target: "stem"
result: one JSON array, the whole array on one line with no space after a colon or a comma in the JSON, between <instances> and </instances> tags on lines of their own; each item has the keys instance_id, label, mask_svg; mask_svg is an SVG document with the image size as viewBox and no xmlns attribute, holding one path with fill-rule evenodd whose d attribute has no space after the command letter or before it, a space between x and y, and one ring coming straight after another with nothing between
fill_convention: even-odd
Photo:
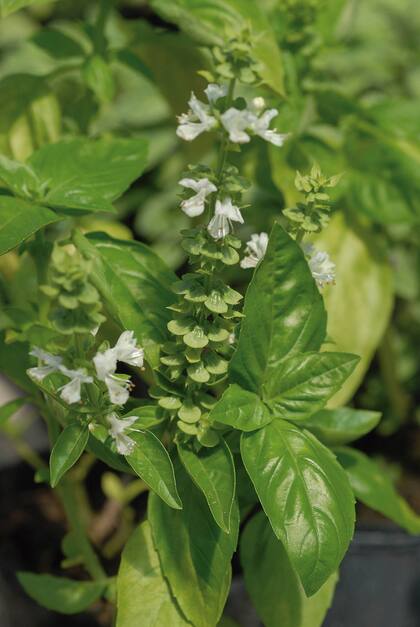
<instances>
[{"instance_id":1,"label":"stem","mask_svg":"<svg viewBox=\"0 0 420 627\"><path fill-rule=\"evenodd\" d=\"M95 35L94 46L95 52L104 53L106 50L107 44L106 46L105 30L107 21L113 4L112 0L100 0L99 6L99 10L95 26Z\"/></svg>"},{"instance_id":2,"label":"stem","mask_svg":"<svg viewBox=\"0 0 420 627\"><path fill-rule=\"evenodd\" d=\"M220 145L220 149L216 166L216 186L218 189L222 181L224 169L226 164L230 141L227 132L224 132L222 140ZM226 105L227 110L230 107L233 101L234 91L236 79L232 78L229 84ZM214 195L210 204L210 219L214 212L216 201L218 197L218 190Z\"/></svg>"}]
</instances>

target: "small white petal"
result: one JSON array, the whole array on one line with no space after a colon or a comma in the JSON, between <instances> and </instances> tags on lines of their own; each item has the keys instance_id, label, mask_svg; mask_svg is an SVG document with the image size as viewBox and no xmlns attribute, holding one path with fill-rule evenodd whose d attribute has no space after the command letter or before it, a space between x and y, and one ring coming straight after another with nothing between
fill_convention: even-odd
<instances>
[{"instance_id":1,"label":"small white petal","mask_svg":"<svg viewBox=\"0 0 420 627\"><path fill-rule=\"evenodd\" d=\"M116 352L112 347L102 352L97 352L93 359L93 360L97 374L99 380L104 381L106 376L111 373L115 372L117 364L117 357Z\"/></svg>"},{"instance_id":2,"label":"small white petal","mask_svg":"<svg viewBox=\"0 0 420 627\"><path fill-rule=\"evenodd\" d=\"M209 106L199 101L192 92L189 102L190 109L188 113L178 116L179 125L176 132L179 137L187 141L192 141L203 132L211 130L215 126L217 125L217 121L213 116L209 114L210 109Z\"/></svg>"},{"instance_id":3,"label":"small white petal","mask_svg":"<svg viewBox=\"0 0 420 627\"><path fill-rule=\"evenodd\" d=\"M307 244L302 247L308 260L308 264L313 277L317 283L318 287L322 288L326 285L335 283L335 264L330 259L328 253L322 251L318 251L314 246Z\"/></svg>"},{"instance_id":4,"label":"small white petal","mask_svg":"<svg viewBox=\"0 0 420 627\"><path fill-rule=\"evenodd\" d=\"M133 331L124 331L120 336L114 348L117 360L136 367L142 367L144 362L144 351L136 345L137 342Z\"/></svg>"},{"instance_id":5,"label":"small white petal","mask_svg":"<svg viewBox=\"0 0 420 627\"><path fill-rule=\"evenodd\" d=\"M228 87L225 85L219 85L214 83L210 83L204 91L210 103L216 102L220 98L226 96L228 92Z\"/></svg>"},{"instance_id":6,"label":"small white petal","mask_svg":"<svg viewBox=\"0 0 420 627\"><path fill-rule=\"evenodd\" d=\"M250 136L244 130L249 126L250 120L250 112L246 110L239 110L233 107L231 107L221 115L221 120L224 127L229 134L230 141L234 143L248 143L250 140Z\"/></svg>"},{"instance_id":7,"label":"small white petal","mask_svg":"<svg viewBox=\"0 0 420 627\"><path fill-rule=\"evenodd\" d=\"M206 178L197 180L191 179L182 179L179 184L187 188L192 189L197 192L197 193L189 198L182 201L181 206L182 210L190 217L195 217L200 215L204 212L206 199L208 195L218 190L217 187L210 181Z\"/></svg>"},{"instance_id":8,"label":"small white petal","mask_svg":"<svg viewBox=\"0 0 420 627\"><path fill-rule=\"evenodd\" d=\"M119 405L124 405L127 401L129 397L129 388L130 382L129 378L125 379L112 374L105 377L105 382L111 402L112 404Z\"/></svg>"},{"instance_id":9,"label":"small white petal","mask_svg":"<svg viewBox=\"0 0 420 627\"><path fill-rule=\"evenodd\" d=\"M71 404L75 403L80 402L81 398L81 379L76 377L68 382L68 383L57 390L61 392L60 395L61 397L66 403Z\"/></svg>"},{"instance_id":10,"label":"small white petal","mask_svg":"<svg viewBox=\"0 0 420 627\"><path fill-rule=\"evenodd\" d=\"M244 221L239 208L233 204L230 197L226 197L222 200L216 200L215 213L208 226L208 231L213 238L217 240L225 237L230 231L232 227L232 222L236 222L243 223Z\"/></svg>"},{"instance_id":11,"label":"small white petal","mask_svg":"<svg viewBox=\"0 0 420 627\"><path fill-rule=\"evenodd\" d=\"M33 367L27 370L27 372L29 376L37 381L41 381L47 376L52 373L57 371L57 369L50 366L42 366L38 367Z\"/></svg>"},{"instance_id":12,"label":"small white petal","mask_svg":"<svg viewBox=\"0 0 420 627\"><path fill-rule=\"evenodd\" d=\"M118 452L123 455L128 455L132 453L137 443L125 433L138 418L135 416L131 416L124 418L119 418L115 412L107 416L107 420L110 425L109 434L114 439L116 446Z\"/></svg>"},{"instance_id":13,"label":"small white petal","mask_svg":"<svg viewBox=\"0 0 420 627\"><path fill-rule=\"evenodd\" d=\"M253 234L248 242L245 250L246 256L242 259L240 263L241 267L245 269L255 267L258 263L264 256L267 248L268 242L268 237L267 233L263 232L259 234Z\"/></svg>"}]
</instances>

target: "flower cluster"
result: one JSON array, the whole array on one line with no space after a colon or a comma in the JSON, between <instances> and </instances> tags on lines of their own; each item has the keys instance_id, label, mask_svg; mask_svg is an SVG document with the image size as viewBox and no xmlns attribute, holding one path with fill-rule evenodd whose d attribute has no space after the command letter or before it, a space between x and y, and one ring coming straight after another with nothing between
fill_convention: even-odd
<instances>
[{"instance_id":1,"label":"flower cluster","mask_svg":"<svg viewBox=\"0 0 420 627\"><path fill-rule=\"evenodd\" d=\"M37 382L41 382L48 376L55 373L62 375L69 379L67 383L56 390L63 401L71 406L82 401L82 384L95 384L100 391L104 384L109 398L101 411L110 425L109 434L114 440L119 453L126 455L132 452L135 443L125 433L138 418L130 416L120 419L113 409L117 406L122 406L127 402L131 385L130 376L116 373L118 361L142 369L144 360L144 351L137 346L133 331L123 331L113 348L108 346L96 352L91 362L86 363L87 368L70 369L64 365L62 356L54 355L38 347L33 347L30 354L39 360L40 365L28 369L28 375Z\"/></svg>"},{"instance_id":2,"label":"flower cluster","mask_svg":"<svg viewBox=\"0 0 420 627\"><path fill-rule=\"evenodd\" d=\"M203 103L192 93L188 102L189 108L188 112L180 115L178 120L177 134L182 140L191 141L198 137L201 133L221 127L224 131L228 133L229 139L232 143L242 144L249 143L252 136L257 136L277 146L282 146L288 135L279 133L274 129L269 128L271 121L278 113L277 109L265 109L265 102L263 98L258 97L247 103L245 107L241 108L230 106L222 112L221 107L215 103L222 98L224 103L228 87L215 84L209 84L205 91L209 103ZM239 99L242 105L243 99Z\"/></svg>"}]
</instances>

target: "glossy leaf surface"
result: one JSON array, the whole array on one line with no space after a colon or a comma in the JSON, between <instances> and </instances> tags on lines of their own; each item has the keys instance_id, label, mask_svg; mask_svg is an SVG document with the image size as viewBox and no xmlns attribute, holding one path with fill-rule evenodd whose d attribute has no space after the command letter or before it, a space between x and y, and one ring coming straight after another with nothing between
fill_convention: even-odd
<instances>
[{"instance_id":1,"label":"glossy leaf surface","mask_svg":"<svg viewBox=\"0 0 420 627\"><path fill-rule=\"evenodd\" d=\"M45 207L29 203L21 199L8 196L0 196L0 254L3 254L14 248L31 235L43 227L59 220L59 216L53 211Z\"/></svg>"},{"instance_id":2,"label":"glossy leaf surface","mask_svg":"<svg viewBox=\"0 0 420 627\"><path fill-rule=\"evenodd\" d=\"M162 569L171 590L186 617L197 627L206 627L217 624L223 610L231 582L231 557L236 547L239 521L236 506L233 513L231 532L228 534L223 532L214 520L204 498L183 469L177 465L177 482L184 509L177 511L171 510L152 493L149 498L149 507L148 511L154 543L158 552Z\"/></svg>"},{"instance_id":3,"label":"glossy leaf surface","mask_svg":"<svg viewBox=\"0 0 420 627\"><path fill-rule=\"evenodd\" d=\"M117 579L117 627L154 627L166 625L172 627L183 627L191 624L183 616L171 592L161 569L158 555L154 547L149 523L145 521L135 529L123 550L120 567Z\"/></svg>"},{"instance_id":4,"label":"glossy leaf surface","mask_svg":"<svg viewBox=\"0 0 420 627\"><path fill-rule=\"evenodd\" d=\"M273 419L267 407L255 393L242 389L239 385L231 384L211 410L209 416L209 420L232 426L236 429L244 431L252 431L263 426Z\"/></svg>"},{"instance_id":5,"label":"glossy leaf surface","mask_svg":"<svg viewBox=\"0 0 420 627\"><path fill-rule=\"evenodd\" d=\"M157 495L169 506L179 510L182 506L177 490L173 466L167 450L159 439L151 431L141 431L140 430L130 432L130 437L136 442L136 446L132 454L125 456L131 467L141 479L146 482Z\"/></svg>"},{"instance_id":6,"label":"glossy leaf surface","mask_svg":"<svg viewBox=\"0 0 420 627\"><path fill-rule=\"evenodd\" d=\"M314 596L307 598L282 544L275 536L264 513L259 511L247 524L241 538L241 562L243 567L246 586L259 615L266 627L321 627L327 611L331 604L334 591L338 576L334 573Z\"/></svg>"},{"instance_id":7,"label":"glossy leaf surface","mask_svg":"<svg viewBox=\"0 0 420 627\"><path fill-rule=\"evenodd\" d=\"M377 426L380 420L381 416L380 412L355 409L347 407L333 409L324 409L303 420L302 425L309 430L319 439L325 444L332 446L342 445L358 439L369 432Z\"/></svg>"},{"instance_id":8,"label":"glossy leaf surface","mask_svg":"<svg viewBox=\"0 0 420 627\"><path fill-rule=\"evenodd\" d=\"M210 448L202 447L198 453L186 445L178 445L178 453L185 468L194 482L204 495L214 519L221 529L226 532L230 532L232 510L234 505L236 481L234 461L230 450L223 438L218 446Z\"/></svg>"},{"instance_id":9,"label":"glossy leaf surface","mask_svg":"<svg viewBox=\"0 0 420 627\"><path fill-rule=\"evenodd\" d=\"M257 492L259 499L276 535L282 542L307 594L312 596L337 569L352 537L354 526L354 498L347 478L334 457L312 434L276 417L270 424L256 432L243 434L241 440L241 453L244 464Z\"/></svg>"},{"instance_id":10,"label":"glossy leaf surface","mask_svg":"<svg viewBox=\"0 0 420 627\"><path fill-rule=\"evenodd\" d=\"M283 359L297 353L318 350L325 337L326 318L322 298L311 275L307 262L299 245L289 237L279 224L275 224L271 233L266 255L256 270L245 297L244 314L237 349L230 363L230 380L255 393L277 368Z\"/></svg>"},{"instance_id":11,"label":"glossy leaf surface","mask_svg":"<svg viewBox=\"0 0 420 627\"><path fill-rule=\"evenodd\" d=\"M60 434L53 447L50 458L50 478L51 486L55 487L63 476L77 461L85 449L89 436L89 430L87 425L80 422L73 422L67 426Z\"/></svg>"}]
</instances>

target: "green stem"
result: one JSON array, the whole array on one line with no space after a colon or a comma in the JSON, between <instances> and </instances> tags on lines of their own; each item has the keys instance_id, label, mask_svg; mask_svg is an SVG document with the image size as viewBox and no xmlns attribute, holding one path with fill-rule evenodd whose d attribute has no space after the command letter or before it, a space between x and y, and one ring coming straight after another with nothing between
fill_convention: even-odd
<instances>
[{"instance_id":1,"label":"green stem","mask_svg":"<svg viewBox=\"0 0 420 627\"><path fill-rule=\"evenodd\" d=\"M391 330L388 328L385 333L378 351L378 355L381 373L384 381L389 401L393 411L398 418L400 424L406 421L411 404L410 397L405 391L399 382L395 366L396 362L392 344Z\"/></svg>"},{"instance_id":2,"label":"green stem","mask_svg":"<svg viewBox=\"0 0 420 627\"><path fill-rule=\"evenodd\" d=\"M106 52L106 47L107 47L105 35L105 30L107 21L113 4L112 0L100 0L99 9L97 18L95 26L95 37L94 44L95 52L102 54Z\"/></svg>"}]
</instances>

